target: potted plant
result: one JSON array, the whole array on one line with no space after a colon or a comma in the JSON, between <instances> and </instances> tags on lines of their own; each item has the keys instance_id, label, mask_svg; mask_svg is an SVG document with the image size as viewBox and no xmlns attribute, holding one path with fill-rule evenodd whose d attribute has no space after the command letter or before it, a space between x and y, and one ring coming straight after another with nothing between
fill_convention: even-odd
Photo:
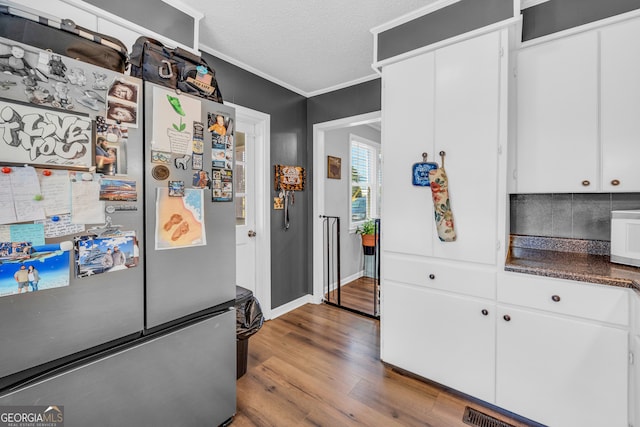
<instances>
[{"instance_id":1,"label":"potted plant","mask_svg":"<svg viewBox=\"0 0 640 427\"><path fill-rule=\"evenodd\" d=\"M376 222L372 219L368 219L356 228L356 233L361 235L362 244L365 248L365 253L367 252L367 248L372 248L368 250L372 252L375 246L377 238L376 229Z\"/></svg>"}]
</instances>

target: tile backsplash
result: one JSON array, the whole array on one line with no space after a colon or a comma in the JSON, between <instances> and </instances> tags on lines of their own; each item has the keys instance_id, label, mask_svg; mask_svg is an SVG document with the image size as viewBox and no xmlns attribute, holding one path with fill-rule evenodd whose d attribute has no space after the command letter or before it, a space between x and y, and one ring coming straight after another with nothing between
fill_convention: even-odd
<instances>
[{"instance_id":1,"label":"tile backsplash","mask_svg":"<svg viewBox=\"0 0 640 427\"><path fill-rule=\"evenodd\" d=\"M630 209L640 209L640 193L575 193L571 194L510 194L510 233L522 235L610 241L610 214L611 210Z\"/></svg>"}]
</instances>

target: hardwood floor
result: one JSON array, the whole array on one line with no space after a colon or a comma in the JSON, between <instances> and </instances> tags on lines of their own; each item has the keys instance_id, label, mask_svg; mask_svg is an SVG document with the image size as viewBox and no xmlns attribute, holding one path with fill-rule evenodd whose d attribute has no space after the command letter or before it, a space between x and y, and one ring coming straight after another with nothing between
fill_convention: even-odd
<instances>
[{"instance_id":1,"label":"hardwood floor","mask_svg":"<svg viewBox=\"0 0 640 427\"><path fill-rule=\"evenodd\" d=\"M247 373L237 381L237 412L232 427L254 426L412 426L454 427L467 425L462 422L463 411L467 405L519 427L528 425L508 418L478 404L467 400L436 385L406 376L383 364L379 359L379 321L325 304L308 304L278 318L266 322L260 331L249 339L249 356Z\"/></svg>"},{"instance_id":2,"label":"hardwood floor","mask_svg":"<svg viewBox=\"0 0 640 427\"><path fill-rule=\"evenodd\" d=\"M353 281L341 286L341 290L340 301L342 306L351 308L370 315L375 315L374 304L374 288L377 292L377 280L373 278L363 276ZM338 299L337 294L337 289L328 293L327 300L337 304Z\"/></svg>"}]
</instances>

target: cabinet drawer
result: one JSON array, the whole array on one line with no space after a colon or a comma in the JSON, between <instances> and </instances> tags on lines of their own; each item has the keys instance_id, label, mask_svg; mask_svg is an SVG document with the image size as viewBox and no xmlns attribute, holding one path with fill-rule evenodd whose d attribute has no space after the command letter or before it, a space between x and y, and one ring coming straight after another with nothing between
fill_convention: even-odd
<instances>
[{"instance_id":1,"label":"cabinet drawer","mask_svg":"<svg viewBox=\"0 0 640 427\"><path fill-rule=\"evenodd\" d=\"M585 283L559 279L554 279L532 275L501 273L498 277L497 296L499 302L519 305L532 308L599 321L612 323L627 326L629 322L629 294L627 289Z\"/></svg>"},{"instance_id":2,"label":"cabinet drawer","mask_svg":"<svg viewBox=\"0 0 640 427\"><path fill-rule=\"evenodd\" d=\"M392 254L383 254L382 261L382 277L387 280L416 285L483 298L495 299L496 271L488 268L484 269L471 267L463 264L454 264L435 262L426 258L409 257Z\"/></svg>"}]
</instances>

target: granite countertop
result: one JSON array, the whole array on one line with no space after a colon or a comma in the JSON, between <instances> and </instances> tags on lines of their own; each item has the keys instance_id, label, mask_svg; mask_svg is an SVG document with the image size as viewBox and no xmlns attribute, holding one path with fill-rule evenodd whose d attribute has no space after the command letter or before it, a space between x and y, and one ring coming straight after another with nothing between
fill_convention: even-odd
<instances>
[{"instance_id":1,"label":"granite countertop","mask_svg":"<svg viewBox=\"0 0 640 427\"><path fill-rule=\"evenodd\" d=\"M609 242L572 239L520 236L512 235L509 251L505 263L505 270L515 272L615 286L619 287L632 288L640 292L640 268L618 264L610 262L609 253Z\"/></svg>"}]
</instances>

